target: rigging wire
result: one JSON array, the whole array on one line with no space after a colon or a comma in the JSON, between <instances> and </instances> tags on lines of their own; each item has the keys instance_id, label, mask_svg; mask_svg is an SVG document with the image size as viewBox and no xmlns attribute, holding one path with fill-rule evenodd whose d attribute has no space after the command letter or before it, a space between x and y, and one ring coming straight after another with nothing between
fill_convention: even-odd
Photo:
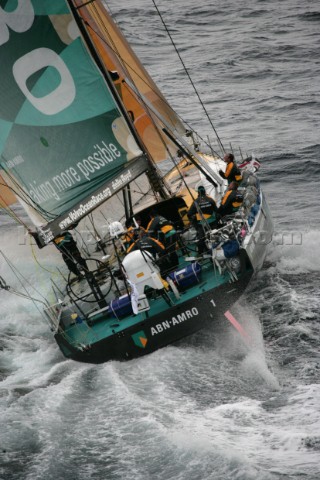
<instances>
[{"instance_id":1,"label":"rigging wire","mask_svg":"<svg viewBox=\"0 0 320 480\"><path fill-rule=\"evenodd\" d=\"M24 227L29 231L29 227L14 211L7 203L0 193L0 208L4 208L6 210L6 214L11 217L14 221ZM51 274L52 275L59 275L59 273L49 270L42 265L38 260L35 253L31 239L31 237L29 237L30 245L33 258L36 264L43 270ZM1 183L0 185L5 185ZM8 188L10 188L9 185Z\"/></svg>"},{"instance_id":2,"label":"rigging wire","mask_svg":"<svg viewBox=\"0 0 320 480\"><path fill-rule=\"evenodd\" d=\"M6 214L11 217L14 221L24 227L29 231L29 227L14 211L7 203L0 193L0 208L4 208L6 210ZM41 269L51 274L52 275L61 275L61 273L59 273L49 270L42 265L38 260L35 253L31 239L32 238L29 238L32 255L35 262ZM9 189L10 187L6 184L4 184L0 183L0 185L4 186L8 186ZM4 257L6 260L9 266L9 260L5 257ZM5 255L1 252L3 256ZM20 296L26 296L24 295L20 294L22 295Z\"/></svg>"},{"instance_id":3,"label":"rigging wire","mask_svg":"<svg viewBox=\"0 0 320 480\"><path fill-rule=\"evenodd\" d=\"M36 298L32 297L28 294L25 294L14 289L6 283L4 279L0 276L0 289L7 291L7 292L15 295L16 296L27 299L33 301L34 305L37 307L35 303L36 302L42 303L46 308L48 305L46 303ZM41 313L39 309L37 308L40 313Z\"/></svg>"},{"instance_id":4,"label":"rigging wire","mask_svg":"<svg viewBox=\"0 0 320 480\"><path fill-rule=\"evenodd\" d=\"M93 31L115 54L121 61L126 70L129 77L134 84L135 84L127 68L127 67L133 71L134 71L137 76L158 96L158 93L141 77L137 71L132 68L121 56L114 43L105 25L103 25L104 30L106 34L110 39L110 41L114 47L114 48L97 32L95 30L89 23L80 17L87 27ZM143 104L145 109L149 114L149 116L158 135L174 165L179 169L174 159L169 150L167 145L162 136L158 127L155 122L152 114L157 115L153 112L150 112L150 108L148 107L139 91L133 92L129 86L125 82L125 85L130 93L133 97L138 96L140 100ZM181 179L184 183L191 197L194 201L193 195L188 186L186 181L181 172L179 172ZM91 7L95 10L95 14L99 15L97 10L94 5ZM175 113L171 106L164 100L167 106ZM167 190L172 194L169 187L166 185ZM201 137L197 134L200 139L206 143ZM212 152L212 147L208 145L211 150ZM216 132L217 138L219 138L217 134ZM181 118L178 114L177 116Z\"/></svg>"},{"instance_id":5,"label":"rigging wire","mask_svg":"<svg viewBox=\"0 0 320 480\"><path fill-rule=\"evenodd\" d=\"M182 58L178 49L168 28L158 7L155 1L156 0L152 0L152 2L154 6L155 7L164 27L166 32L167 33L176 52L188 78L196 94L201 105L210 124L214 132L221 147L223 152L225 152L225 150L221 140L215 128L204 104L196 87Z\"/></svg>"},{"instance_id":6,"label":"rigging wire","mask_svg":"<svg viewBox=\"0 0 320 480\"><path fill-rule=\"evenodd\" d=\"M26 228L28 228L27 224L19 217L1 195L0 196L0 208L2 208L6 211L5 213L9 216L17 223L25 227Z\"/></svg>"},{"instance_id":7,"label":"rigging wire","mask_svg":"<svg viewBox=\"0 0 320 480\"><path fill-rule=\"evenodd\" d=\"M6 202L4 198L0 195L0 201L3 204L0 203L0 208L4 208L6 210L6 214L9 216L17 223L29 230L29 226L22 220ZM36 256L34 250L32 242L30 237L30 245L33 258L36 264L43 270L53 275L58 275L58 273L57 272L53 272L47 269L42 265L41 265Z\"/></svg>"},{"instance_id":8,"label":"rigging wire","mask_svg":"<svg viewBox=\"0 0 320 480\"><path fill-rule=\"evenodd\" d=\"M27 278L16 268L2 250L0 250L1 254L14 275L20 284L22 288L26 293L18 292L10 287L7 288L8 291L22 297L30 299L33 303L36 308L41 315L41 312L36 302L39 302L47 306L48 306L47 300L34 286L29 283ZM24 285L28 284L43 300L36 299L32 297Z\"/></svg>"},{"instance_id":9,"label":"rigging wire","mask_svg":"<svg viewBox=\"0 0 320 480\"><path fill-rule=\"evenodd\" d=\"M6 183L0 183L0 185L7 187L11 191L19 198L23 201L29 206L35 210L40 214L45 216L46 215L50 218L55 218L54 214L42 208L39 204L35 202L32 198L25 190L21 188L21 186L17 181L14 176L11 175L9 171L5 170L2 163L1 165L4 170L6 174L14 185L16 187L14 188Z\"/></svg>"},{"instance_id":10,"label":"rigging wire","mask_svg":"<svg viewBox=\"0 0 320 480\"><path fill-rule=\"evenodd\" d=\"M163 135L161 135L161 131L154 120L152 113L142 97L139 92L136 93L137 97L139 94L139 97L149 115L153 125L163 146L171 160L174 164L174 158L171 152L170 151L168 146L163 137ZM132 91L128 84L124 82L124 85L130 95L134 96ZM170 193L171 194L170 188L168 184L166 186ZM165 181L164 177L162 181Z\"/></svg>"},{"instance_id":11,"label":"rigging wire","mask_svg":"<svg viewBox=\"0 0 320 480\"><path fill-rule=\"evenodd\" d=\"M105 26L100 25L101 29L103 27L105 31L110 39L109 43L92 25L91 26L88 22L81 18L86 27L92 31L104 44L106 44L121 62L123 67L125 67L130 78L129 70L133 71L138 78L158 97L160 96L157 91L135 70L133 66L128 63L120 54L116 48L113 44L112 40ZM180 119L182 123L186 125L190 131L194 132L203 143L215 154L219 157L221 157L218 153L213 150L211 145L207 143L207 142L199 133L195 131L189 123L179 115L166 100L163 96L161 99L166 106ZM135 97L134 93L130 89L130 94ZM143 98L139 97L141 101L145 104ZM218 139L218 136L213 126L212 127L216 134ZM109 4L108 9L110 10ZM99 14L96 12L97 16ZM94 5L91 6L94 8Z\"/></svg>"},{"instance_id":12,"label":"rigging wire","mask_svg":"<svg viewBox=\"0 0 320 480\"><path fill-rule=\"evenodd\" d=\"M57 275L61 276L63 275L59 272L55 272L50 270L46 268L39 262L37 258L34 249L34 245L32 244L31 237L30 240L30 245L33 258L36 264L43 270L51 274L52 275Z\"/></svg>"}]
</instances>

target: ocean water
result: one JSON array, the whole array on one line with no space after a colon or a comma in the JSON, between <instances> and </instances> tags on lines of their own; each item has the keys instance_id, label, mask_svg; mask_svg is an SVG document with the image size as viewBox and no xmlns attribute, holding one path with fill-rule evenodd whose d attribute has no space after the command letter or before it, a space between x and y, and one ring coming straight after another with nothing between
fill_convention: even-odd
<instances>
[{"instance_id":1,"label":"ocean water","mask_svg":"<svg viewBox=\"0 0 320 480\"><path fill-rule=\"evenodd\" d=\"M218 331L201 332L180 343L128 363L112 362L97 366L66 361L60 353L45 322L33 303L1 291L0 350L0 480L7 480L118 480L207 480L318 480L320 476L320 328L319 319L320 223L318 183L320 178L320 107L319 90L320 6L317 0L272 0L240 1L232 0L156 0L188 71L227 151L232 146L235 152L254 153L261 161L260 177L275 223L275 233L263 268L232 312L250 335L248 345L228 325ZM205 137L213 137L212 129L168 38L151 0L113 0L108 2L120 26L169 101L183 118ZM15 266L22 272L20 291L27 282L34 286L32 293L38 299L45 290L46 280L57 264L63 267L61 259L50 246L44 252L31 247L21 231L2 212L0 247L12 262L11 268L1 261L1 277L11 278Z\"/></svg>"}]
</instances>

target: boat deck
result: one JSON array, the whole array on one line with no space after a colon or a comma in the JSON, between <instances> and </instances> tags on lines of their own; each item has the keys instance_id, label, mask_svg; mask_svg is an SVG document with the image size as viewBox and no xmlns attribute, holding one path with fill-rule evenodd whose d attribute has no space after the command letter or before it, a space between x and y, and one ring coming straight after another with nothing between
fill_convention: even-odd
<instances>
[{"instance_id":1,"label":"boat deck","mask_svg":"<svg viewBox=\"0 0 320 480\"><path fill-rule=\"evenodd\" d=\"M160 295L155 298L149 298L150 310L136 315L130 315L120 319L110 315L106 308L99 311L95 314L91 314L89 322L85 321L76 322L66 327L64 333L67 338L69 343L73 345L79 345L79 343L86 345L90 345L114 334L127 329L143 321L148 321L149 316L154 316L168 309L168 299L175 306L183 303L222 284L230 282L230 276L228 271L221 275L213 266L211 260L207 260L202 263L200 282L181 292L179 300L171 291L167 293L167 299Z\"/></svg>"},{"instance_id":2,"label":"boat deck","mask_svg":"<svg viewBox=\"0 0 320 480\"><path fill-rule=\"evenodd\" d=\"M166 322L166 311L169 318L175 315L187 305L192 305L192 301L201 302L201 297L206 297L210 304L210 292L212 291L214 307L216 302L220 305L224 304L224 297L219 298L219 294L215 289L228 293L242 289L238 285L245 284L245 278L255 270L257 265L263 261L265 250L265 242L256 242L257 231L271 232L272 228L266 208L264 198L260 193L252 199L252 203L239 215L227 220L224 226L212 232L212 245L219 245L229 239L238 242L240 237L240 250L236 253L229 252L228 258L236 256L229 261L225 256L221 263L216 257L218 248L213 246L209 258L202 257L197 261L201 268L201 275L191 276L192 283L183 289L179 286L180 297L175 296L174 291L164 289L159 290L151 289L146 293L150 308L135 315L132 311L131 301L125 289L111 292L111 278L104 278L100 286L105 302L97 306L97 302L88 286L87 281L83 280L75 286L77 302L72 302L67 296L61 314L58 333L63 336L68 344L76 348L84 348L115 336L124 336L124 332L132 331L141 325L152 325L162 313L162 320ZM179 267L175 271L177 276L179 271L194 263L197 259L186 257L179 249ZM190 245L187 250L189 255L194 253L196 240L189 239ZM125 314L120 310L122 301L127 303ZM243 225L245 225L244 241L241 236ZM118 302L117 307L113 309L113 301ZM185 305L179 310L180 305Z\"/></svg>"}]
</instances>

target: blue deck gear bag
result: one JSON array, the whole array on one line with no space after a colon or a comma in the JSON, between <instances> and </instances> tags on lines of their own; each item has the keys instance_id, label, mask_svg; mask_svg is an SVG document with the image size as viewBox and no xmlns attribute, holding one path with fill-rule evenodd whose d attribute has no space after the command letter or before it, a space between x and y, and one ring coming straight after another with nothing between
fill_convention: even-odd
<instances>
[{"instance_id":1,"label":"blue deck gear bag","mask_svg":"<svg viewBox=\"0 0 320 480\"><path fill-rule=\"evenodd\" d=\"M120 297L113 299L109 304L108 310L110 315L115 318L122 318L126 316L132 315L133 313L131 301L131 296L129 295L124 295Z\"/></svg>"},{"instance_id":2,"label":"blue deck gear bag","mask_svg":"<svg viewBox=\"0 0 320 480\"><path fill-rule=\"evenodd\" d=\"M194 262L186 267L175 271L170 273L169 276L174 282L176 286L182 288L182 289L187 288L200 282L201 278L201 266L198 262Z\"/></svg>"}]
</instances>

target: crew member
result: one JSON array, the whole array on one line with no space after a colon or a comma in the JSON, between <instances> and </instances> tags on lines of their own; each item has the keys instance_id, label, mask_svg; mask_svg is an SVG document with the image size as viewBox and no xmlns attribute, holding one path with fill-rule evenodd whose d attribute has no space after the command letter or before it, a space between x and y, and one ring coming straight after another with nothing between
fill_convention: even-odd
<instances>
[{"instance_id":1,"label":"crew member","mask_svg":"<svg viewBox=\"0 0 320 480\"><path fill-rule=\"evenodd\" d=\"M139 230L139 231L137 240L128 247L127 253L140 249L142 251L150 252L155 259L158 255L157 263L160 269L161 276L166 274L170 270L172 270L167 254L166 256L165 246L158 240L148 235L148 233L143 229Z\"/></svg>"},{"instance_id":2,"label":"crew member","mask_svg":"<svg viewBox=\"0 0 320 480\"><path fill-rule=\"evenodd\" d=\"M62 254L62 257L70 272L74 273L76 276L81 278L82 276L80 269L89 270L85 259L83 259L75 241L72 235L69 231L65 231L59 236L54 239L53 243ZM28 232L35 240L39 248L44 248L40 241L38 232L33 231L28 227Z\"/></svg>"},{"instance_id":3,"label":"crew member","mask_svg":"<svg viewBox=\"0 0 320 480\"><path fill-rule=\"evenodd\" d=\"M155 210L152 210L150 214L150 221L147 227L147 231L153 238L157 238L160 242L164 244L166 252L165 253L172 268L176 268L179 263L179 259L176 251L177 245L177 233L171 221L169 221Z\"/></svg>"},{"instance_id":4,"label":"crew member","mask_svg":"<svg viewBox=\"0 0 320 480\"><path fill-rule=\"evenodd\" d=\"M81 273L80 269L88 271L88 267L85 259L83 259L75 241L72 235L68 230L61 235L55 238L53 242L57 248L62 254L62 257L71 273L74 273L77 277L81 277Z\"/></svg>"},{"instance_id":5,"label":"crew member","mask_svg":"<svg viewBox=\"0 0 320 480\"><path fill-rule=\"evenodd\" d=\"M195 227L197 231L198 245L198 253L201 254L205 250L204 231L204 225L207 224L211 229L217 227L217 214L218 210L214 199L207 195L205 189L202 185L197 188L198 193L198 197L194 201L190 207L187 213L188 217Z\"/></svg>"},{"instance_id":6,"label":"crew member","mask_svg":"<svg viewBox=\"0 0 320 480\"><path fill-rule=\"evenodd\" d=\"M234 160L234 156L232 153L228 153L224 155L224 160L227 164L225 172L219 169L219 173L222 178L227 179L229 184L233 181L239 182L240 183L242 179L242 176L240 171Z\"/></svg>"},{"instance_id":7,"label":"crew member","mask_svg":"<svg viewBox=\"0 0 320 480\"><path fill-rule=\"evenodd\" d=\"M159 257L164 255L165 251L165 247L161 242L154 238L150 237L146 231L142 227L138 232L138 238L128 247L127 253L138 249L150 252L155 258L158 253Z\"/></svg>"},{"instance_id":8,"label":"crew member","mask_svg":"<svg viewBox=\"0 0 320 480\"><path fill-rule=\"evenodd\" d=\"M133 244L138 237L138 233L139 229L145 230L144 229L141 225L142 222L140 217L136 216L138 217L134 217L136 222L136 224L133 219L130 219L130 221L126 222L127 230L124 236L124 247L126 251L127 252L128 252L128 248Z\"/></svg>"},{"instance_id":9,"label":"crew member","mask_svg":"<svg viewBox=\"0 0 320 480\"><path fill-rule=\"evenodd\" d=\"M218 213L222 216L229 215L235 212L241 206L243 199L242 195L237 192L238 185L237 182L231 182L226 192L221 201L220 207L218 209Z\"/></svg>"}]
</instances>

